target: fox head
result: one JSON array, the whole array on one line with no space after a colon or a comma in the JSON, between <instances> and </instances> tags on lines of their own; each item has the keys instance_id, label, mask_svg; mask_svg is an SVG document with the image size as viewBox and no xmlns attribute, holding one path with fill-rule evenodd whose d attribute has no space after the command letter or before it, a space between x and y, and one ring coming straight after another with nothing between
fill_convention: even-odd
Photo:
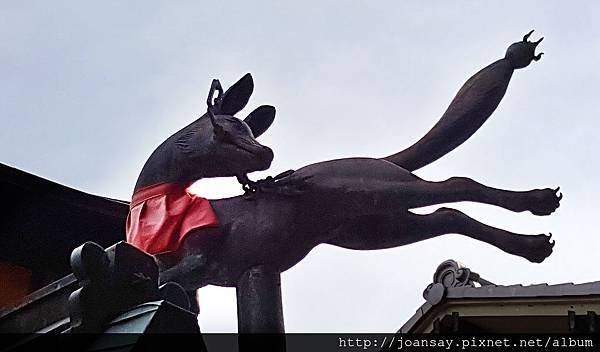
<instances>
[{"instance_id":1,"label":"fox head","mask_svg":"<svg viewBox=\"0 0 600 352\"><path fill-rule=\"evenodd\" d=\"M236 83L223 93L217 80L213 81L208 101L210 110L198 119L169 137L154 151L144 166L135 187L136 190L149 185L167 182L191 182L201 178L239 176L250 172L268 169L273 159L273 151L257 142L256 138L265 132L273 122L276 108L266 105L258 107L242 120L233 116L245 107L253 91L254 84L250 74L246 74ZM215 88L219 93L213 102Z\"/></svg>"}]
</instances>

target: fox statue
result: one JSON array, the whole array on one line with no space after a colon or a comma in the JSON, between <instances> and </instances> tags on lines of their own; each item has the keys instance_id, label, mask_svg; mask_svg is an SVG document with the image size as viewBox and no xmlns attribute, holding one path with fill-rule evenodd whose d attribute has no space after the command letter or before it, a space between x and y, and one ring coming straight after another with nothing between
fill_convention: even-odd
<instances>
[{"instance_id":1,"label":"fox statue","mask_svg":"<svg viewBox=\"0 0 600 352\"><path fill-rule=\"evenodd\" d=\"M270 106L260 106L242 120L234 116L246 105L253 90L253 79L248 73L224 93L216 79L209 94L207 113L165 140L149 157L136 183L127 224L127 241L156 256L161 270L161 281L175 281L190 291L206 285L235 286L240 275L253 266L263 265L282 272L297 264L316 246L323 243L356 250L374 250L402 246L446 234L461 234L490 244L506 252L539 263L552 253L554 244L550 235L540 234L529 235L514 233L484 224L455 209L443 207L429 214L416 214L410 209L445 203L468 201L490 204L516 212L528 211L536 215L549 215L557 209L562 196L557 188L514 191L492 188L465 177L453 177L441 182L430 182L415 176L412 172L438 159L464 142L480 128L502 100L514 71L540 59L542 54L535 54L536 47L543 38L535 42L529 41L530 32L520 41L509 46L505 56L476 73L462 86L441 118L425 136L404 151L382 158L356 157L320 162L255 183L246 178L247 173L269 169L274 153L255 140L268 129L274 119L275 109ZM247 190L247 194L225 199L207 199L188 193L187 188L199 178L236 176Z\"/></svg>"}]
</instances>

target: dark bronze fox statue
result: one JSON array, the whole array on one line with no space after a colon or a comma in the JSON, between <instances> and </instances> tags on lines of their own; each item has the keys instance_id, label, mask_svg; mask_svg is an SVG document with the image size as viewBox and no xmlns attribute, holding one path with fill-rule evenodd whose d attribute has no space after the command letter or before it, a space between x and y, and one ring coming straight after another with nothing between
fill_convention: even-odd
<instances>
[{"instance_id":1,"label":"dark bronze fox statue","mask_svg":"<svg viewBox=\"0 0 600 352\"><path fill-rule=\"evenodd\" d=\"M437 124L420 140L404 151L382 158L359 157L327 161L310 165L274 178L254 183L246 177L247 173L268 169L273 159L273 151L255 140L273 123L275 108L262 105L243 120L234 117L247 103L253 90L253 80L248 73L223 94L217 82L213 82L212 92L218 91L218 98L209 97L209 111L191 124L171 136L156 149L145 164L135 187L136 192L150 186L160 184L188 184L202 178L236 176L247 187L247 195L207 201L218 220L218 225L192 229L182 239L176 250L155 255L161 268L161 281L176 281L190 291L205 285L235 286L240 275L253 266L263 265L282 272L297 264L316 246L324 243L356 250L375 250L405 245L446 234L461 234L490 244L508 253L522 257L532 262L541 262L552 253L554 242L545 234L528 235L513 233L483 224L455 209L441 208L427 215L413 213L410 209L444 203L470 201L495 205L516 212L529 211L536 215L549 215L557 209L561 198L557 189L548 188L525 191L512 191L492 188L465 177L453 177L441 182L429 182L416 176L411 172L431 163L466 141L490 116L502 99L515 69L523 68L542 57L534 51L541 40L529 42L530 31L521 41L511 45L503 58L480 70L463 85Z\"/></svg>"}]
</instances>

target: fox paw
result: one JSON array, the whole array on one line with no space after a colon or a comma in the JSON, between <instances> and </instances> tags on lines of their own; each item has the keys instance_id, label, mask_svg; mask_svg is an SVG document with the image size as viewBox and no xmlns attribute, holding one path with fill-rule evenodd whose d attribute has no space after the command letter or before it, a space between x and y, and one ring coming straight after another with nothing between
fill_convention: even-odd
<instances>
[{"instance_id":1,"label":"fox paw","mask_svg":"<svg viewBox=\"0 0 600 352\"><path fill-rule=\"evenodd\" d=\"M559 193L560 187L554 189L550 189L550 188L534 190L530 191L530 196L528 204L528 209L532 214L540 216L549 215L555 211L560 205L560 202L563 196L562 193Z\"/></svg>"},{"instance_id":2,"label":"fox paw","mask_svg":"<svg viewBox=\"0 0 600 352\"><path fill-rule=\"evenodd\" d=\"M552 253L555 242L551 239L552 235L551 232L549 235L541 234L540 235L528 236L525 240L527 243L522 254L523 257L531 262L538 263L542 262Z\"/></svg>"}]
</instances>

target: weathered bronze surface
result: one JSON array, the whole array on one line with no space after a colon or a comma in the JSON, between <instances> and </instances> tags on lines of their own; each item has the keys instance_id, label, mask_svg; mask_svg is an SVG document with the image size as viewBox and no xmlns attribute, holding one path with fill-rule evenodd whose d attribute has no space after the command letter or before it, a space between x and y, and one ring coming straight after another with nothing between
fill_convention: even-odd
<instances>
[{"instance_id":1,"label":"weathered bronze surface","mask_svg":"<svg viewBox=\"0 0 600 352\"><path fill-rule=\"evenodd\" d=\"M417 215L409 209L449 202L470 201L496 205L515 212L529 211L536 215L548 215L555 211L561 199L557 189L546 188L518 192L492 188L465 177L453 177L441 182L429 182L410 173L431 163L452 150L469 138L487 119L497 107L504 95L514 70L528 66L532 60L538 61L542 55L534 52L541 39L536 42L527 41L531 32L520 41L511 45L503 58L480 70L463 85L437 124L422 138L408 149L384 158L349 158L316 163L271 179L253 182L246 177L246 173L268 169L274 156L272 150L258 143L255 139L268 129L274 119L275 108L261 105L243 121L233 116L245 106L253 90L253 79L247 74L223 94L217 80L212 84L207 113L170 137L155 150L145 165L137 182L136 189L161 182L187 182L208 177L237 176L247 192L245 196L210 201L221 223L220 228L204 229L190 234L179 252L170 257L160 256L162 282L174 280L190 290L209 284L235 287L242 274L252 267L259 265L281 273L302 260L316 245L325 243L356 250L373 250L400 246L451 233L457 233L491 244L508 253L520 256L532 262L541 262L551 253L554 243L547 234L525 235L510 232L483 224L454 209L442 208L428 215Z\"/></svg>"}]
</instances>

